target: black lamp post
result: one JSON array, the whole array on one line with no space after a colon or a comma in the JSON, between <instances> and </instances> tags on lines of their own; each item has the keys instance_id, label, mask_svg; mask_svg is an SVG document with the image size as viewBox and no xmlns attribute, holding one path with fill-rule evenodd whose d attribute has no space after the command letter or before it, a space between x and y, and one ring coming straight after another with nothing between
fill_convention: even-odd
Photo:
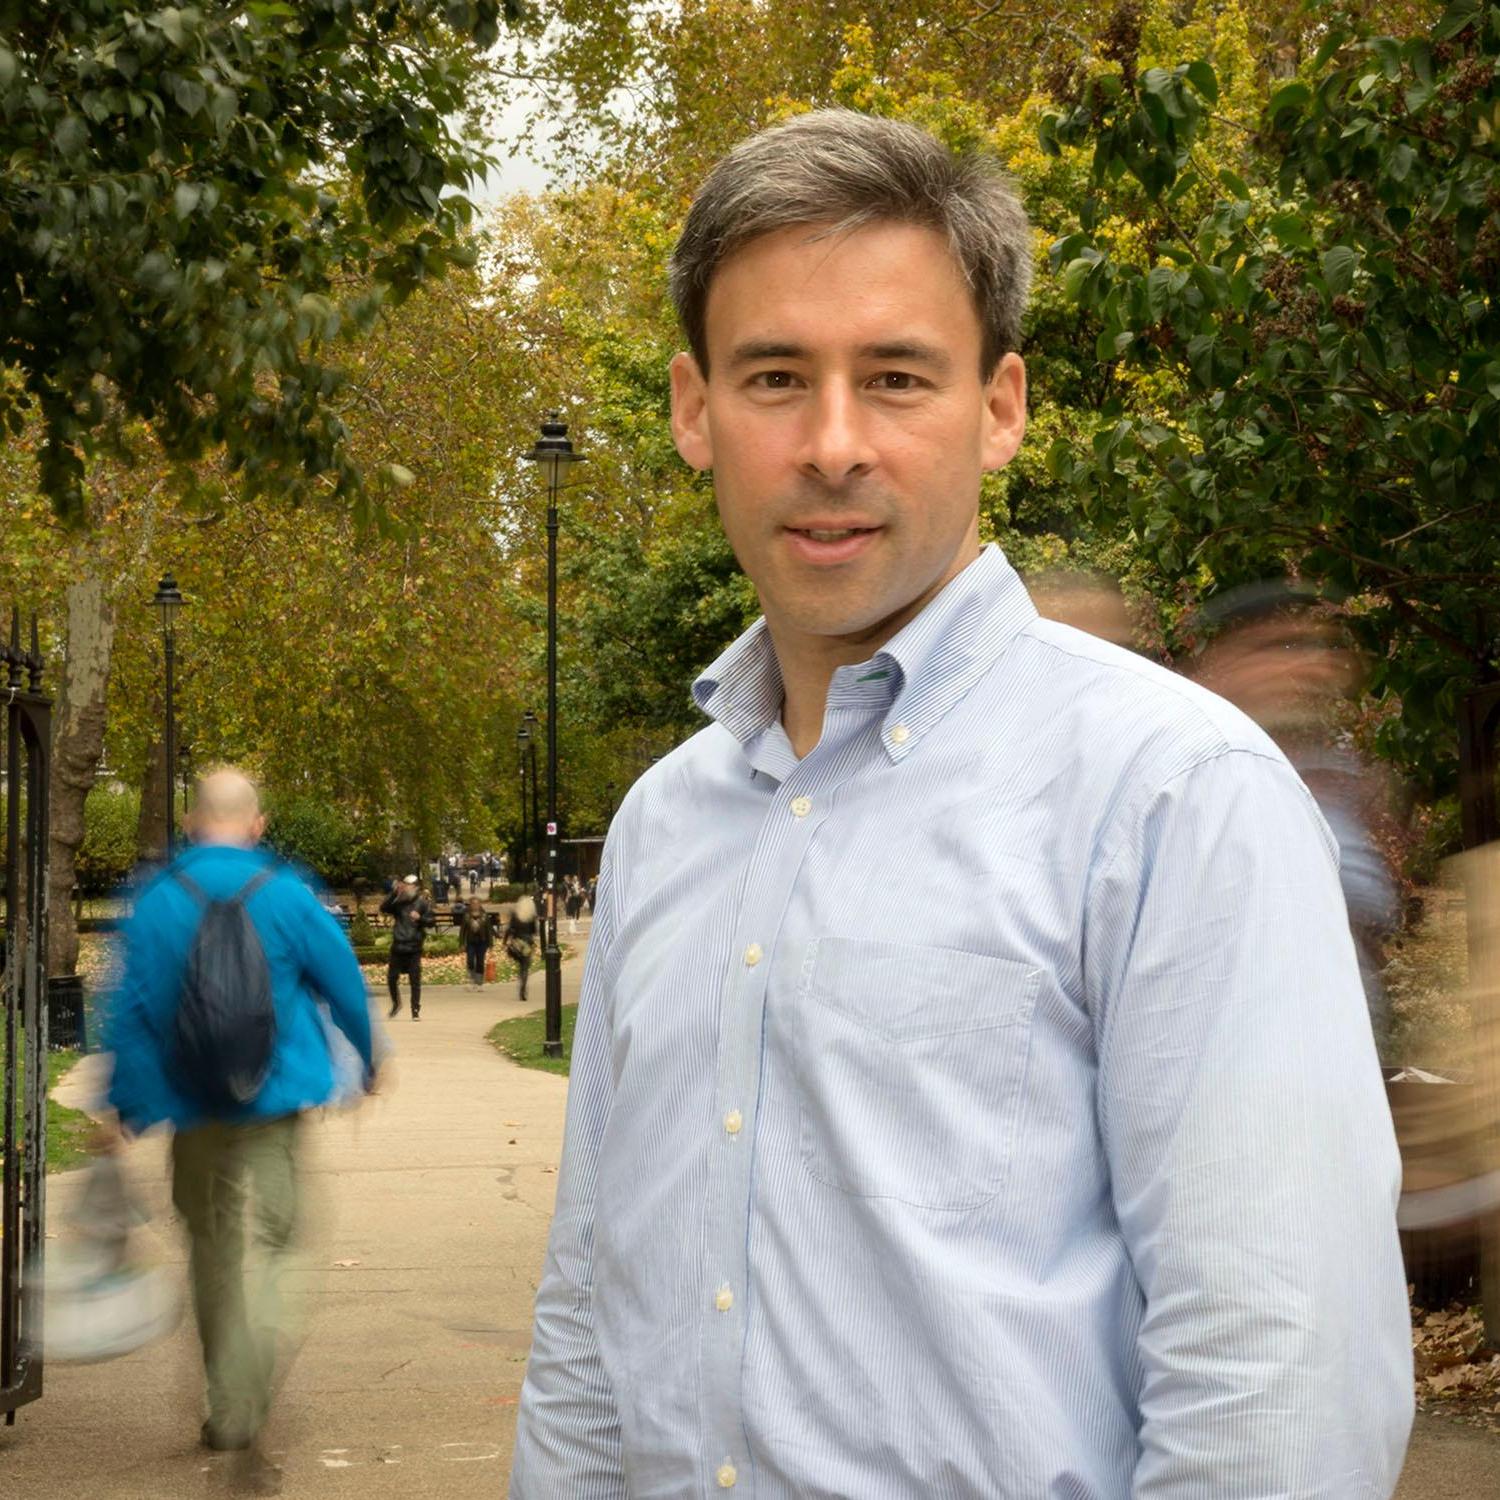
<instances>
[{"instance_id":1,"label":"black lamp post","mask_svg":"<svg viewBox=\"0 0 1500 1500\"><path fill-rule=\"evenodd\" d=\"M528 709L523 716L527 728L530 792L530 847L531 853L530 880L534 892L540 888L540 869L542 832L539 809L539 781L537 769L537 746L540 733L540 725L535 713Z\"/></svg>"},{"instance_id":2,"label":"black lamp post","mask_svg":"<svg viewBox=\"0 0 1500 1500\"><path fill-rule=\"evenodd\" d=\"M523 719L517 730L518 755L520 780L521 844L518 870L519 884L526 881L529 868L529 842L527 828L529 818L527 788L527 752L531 739L530 723Z\"/></svg>"},{"instance_id":3,"label":"black lamp post","mask_svg":"<svg viewBox=\"0 0 1500 1500\"><path fill-rule=\"evenodd\" d=\"M612 823L616 799L616 784L611 781L606 783L607 808L606 831Z\"/></svg>"},{"instance_id":4,"label":"black lamp post","mask_svg":"<svg viewBox=\"0 0 1500 1500\"><path fill-rule=\"evenodd\" d=\"M548 781L546 901L547 917L544 1054L561 1057L561 985L556 906L558 847L557 793L557 629L556 606L558 520L557 498L565 468L580 460L567 436L567 427L556 411L548 413L536 444L523 457L538 464L546 476L548 499L547 519L548 549L547 707Z\"/></svg>"},{"instance_id":5,"label":"black lamp post","mask_svg":"<svg viewBox=\"0 0 1500 1500\"><path fill-rule=\"evenodd\" d=\"M175 857L176 840L175 823L175 781L174 770L176 761L174 691L175 641L175 618L185 601L172 575L169 571L162 578L152 601L161 620L164 643L165 685L166 849L168 863Z\"/></svg>"}]
</instances>

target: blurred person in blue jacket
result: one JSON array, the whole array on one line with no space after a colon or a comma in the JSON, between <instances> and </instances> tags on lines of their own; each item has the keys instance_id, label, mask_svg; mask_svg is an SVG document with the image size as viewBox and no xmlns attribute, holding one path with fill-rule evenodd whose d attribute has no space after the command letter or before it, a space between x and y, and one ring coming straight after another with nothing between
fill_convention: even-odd
<instances>
[{"instance_id":1,"label":"blurred person in blue jacket","mask_svg":"<svg viewBox=\"0 0 1500 1500\"><path fill-rule=\"evenodd\" d=\"M341 927L297 873L258 848L266 824L254 783L234 769L218 769L201 780L188 824L192 846L142 892L125 932L124 968L106 1021L105 1042L114 1059L107 1098L126 1137L166 1122L172 1127L173 1201L189 1233L192 1292L207 1378L208 1415L200 1437L207 1448L241 1451L257 1490L275 1484L275 1473L256 1441L266 1419L274 1385L278 1336L287 1324L279 1286L294 1246L299 1217L297 1166L304 1113L332 1102L339 1092L326 1013L358 1057L366 1092L375 1088L376 1068L366 984ZM247 891L243 908L264 953L276 1023L264 1080L248 1102L228 1109L206 1109L174 1058L174 1038L186 967L205 908L192 887L209 901L227 901ZM247 1204L261 1258L248 1283L243 1262Z\"/></svg>"}]
</instances>

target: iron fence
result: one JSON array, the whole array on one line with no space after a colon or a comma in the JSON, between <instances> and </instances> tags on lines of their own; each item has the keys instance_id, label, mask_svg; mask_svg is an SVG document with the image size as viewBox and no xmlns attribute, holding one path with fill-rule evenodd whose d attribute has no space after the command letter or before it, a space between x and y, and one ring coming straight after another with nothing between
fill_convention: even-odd
<instances>
[{"instance_id":1,"label":"iron fence","mask_svg":"<svg viewBox=\"0 0 1500 1500\"><path fill-rule=\"evenodd\" d=\"M41 1396L43 1371L40 1278L45 1237L47 1046L46 961L47 877L51 702L42 689L43 665L33 616L29 650L23 650L19 611L13 611L9 644L0 645L3 684L6 841L4 863L3 1029L4 1043L3 1116L0 1139L3 1156L3 1203L0 1207L0 1411L12 1426L17 1409Z\"/></svg>"}]
</instances>

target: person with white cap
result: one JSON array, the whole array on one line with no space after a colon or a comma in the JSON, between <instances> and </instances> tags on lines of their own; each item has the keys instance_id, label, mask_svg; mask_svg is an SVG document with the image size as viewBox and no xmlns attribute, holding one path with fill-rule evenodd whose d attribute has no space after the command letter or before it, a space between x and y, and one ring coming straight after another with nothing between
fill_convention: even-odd
<instances>
[{"instance_id":1,"label":"person with white cap","mask_svg":"<svg viewBox=\"0 0 1500 1500\"><path fill-rule=\"evenodd\" d=\"M382 913L391 915L394 921L387 976L391 1004L389 1014L393 1019L401 1009L399 979L403 973L409 976L411 995L411 1017L415 1021L420 1019L421 997L421 964L426 932L436 923L431 905L421 890L419 875L412 873L394 887L381 906Z\"/></svg>"}]
</instances>

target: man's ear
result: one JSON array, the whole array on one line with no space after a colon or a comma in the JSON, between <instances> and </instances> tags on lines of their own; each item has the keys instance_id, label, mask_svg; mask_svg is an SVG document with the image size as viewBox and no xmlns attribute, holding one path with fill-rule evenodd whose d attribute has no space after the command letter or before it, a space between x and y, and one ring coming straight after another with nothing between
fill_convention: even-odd
<instances>
[{"instance_id":1,"label":"man's ear","mask_svg":"<svg viewBox=\"0 0 1500 1500\"><path fill-rule=\"evenodd\" d=\"M1001 470L1012 460L1018 450L1025 432L1027 384L1024 363L1019 355L1012 352L1003 357L985 388L985 410L982 443L982 466L985 471Z\"/></svg>"},{"instance_id":2,"label":"man's ear","mask_svg":"<svg viewBox=\"0 0 1500 1500\"><path fill-rule=\"evenodd\" d=\"M681 457L693 469L701 472L712 468L712 446L706 408L706 381L694 356L686 352L678 352L670 363L671 391L671 426L675 444Z\"/></svg>"}]
</instances>

